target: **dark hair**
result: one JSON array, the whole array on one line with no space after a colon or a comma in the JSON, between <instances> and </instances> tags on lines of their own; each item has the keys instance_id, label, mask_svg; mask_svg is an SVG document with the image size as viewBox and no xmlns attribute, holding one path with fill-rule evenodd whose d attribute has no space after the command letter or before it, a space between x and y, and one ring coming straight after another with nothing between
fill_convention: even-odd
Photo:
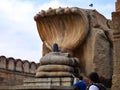
<instances>
[{"instance_id":1,"label":"dark hair","mask_svg":"<svg viewBox=\"0 0 120 90\"><path fill-rule=\"evenodd\" d=\"M83 77L81 76L77 77L80 79L78 80L83 80Z\"/></svg>"},{"instance_id":2,"label":"dark hair","mask_svg":"<svg viewBox=\"0 0 120 90\"><path fill-rule=\"evenodd\" d=\"M93 73L90 73L88 77L89 77L89 79L95 83L99 83L100 82L99 79L99 75L95 72L91 72Z\"/></svg>"}]
</instances>

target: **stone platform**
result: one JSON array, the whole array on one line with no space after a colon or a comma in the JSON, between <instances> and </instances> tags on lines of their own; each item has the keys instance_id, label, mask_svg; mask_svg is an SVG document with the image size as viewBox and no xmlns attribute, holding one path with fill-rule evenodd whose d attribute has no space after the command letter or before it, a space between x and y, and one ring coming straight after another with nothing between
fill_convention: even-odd
<instances>
[{"instance_id":1,"label":"stone platform","mask_svg":"<svg viewBox=\"0 0 120 90\"><path fill-rule=\"evenodd\" d=\"M44 87L44 88L37 86L38 87L34 86L32 86L26 87L22 86L18 85L20 86L11 86L13 87L9 86L4 86L0 87L1 90L76 90L78 89L71 86L56 86Z\"/></svg>"},{"instance_id":2,"label":"stone platform","mask_svg":"<svg viewBox=\"0 0 120 90\"><path fill-rule=\"evenodd\" d=\"M23 85L13 86L12 87L10 86L11 87L5 86L0 88L1 89L17 90L19 89L20 90L76 90L76 88L72 87L73 79L74 78L68 77L58 77L56 78L32 78L24 79L23 81Z\"/></svg>"},{"instance_id":3,"label":"stone platform","mask_svg":"<svg viewBox=\"0 0 120 90\"><path fill-rule=\"evenodd\" d=\"M32 78L26 79L22 82L24 83L23 86L25 87L28 86L26 87L30 86L34 86L45 87L58 86L71 86L73 82L73 78L69 77L62 77L60 78Z\"/></svg>"}]
</instances>

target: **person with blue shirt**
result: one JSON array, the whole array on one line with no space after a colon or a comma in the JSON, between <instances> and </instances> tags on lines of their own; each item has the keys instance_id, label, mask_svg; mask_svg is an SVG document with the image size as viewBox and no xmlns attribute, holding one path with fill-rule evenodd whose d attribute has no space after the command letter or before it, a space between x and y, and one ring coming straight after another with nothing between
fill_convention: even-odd
<instances>
[{"instance_id":1,"label":"person with blue shirt","mask_svg":"<svg viewBox=\"0 0 120 90\"><path fill-rule=\"evenodd\" d=\"M75 83L74 82L73 87L75 87L79 89L80 90L86 90L86 84L83 80L83 77L81 76L78 77L79 80Z\"/></svg>"}]
</instances>

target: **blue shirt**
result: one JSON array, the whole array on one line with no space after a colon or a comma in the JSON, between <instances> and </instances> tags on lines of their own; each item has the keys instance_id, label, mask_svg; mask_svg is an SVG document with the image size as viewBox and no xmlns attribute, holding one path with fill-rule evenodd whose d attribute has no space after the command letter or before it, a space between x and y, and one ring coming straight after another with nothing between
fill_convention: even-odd
<instances>
[{"instance_id":1,"label":"blue shirt","mask_svg":"<svg viewBox=\"0 0 120 90\"><path fill-rule=\"evenodd\" d=\"M73 84L73 86L80 88L78 89L81 90L86 90L86 83L81 80L79 80L79 81Z\"/></svg>"}]
</instances>

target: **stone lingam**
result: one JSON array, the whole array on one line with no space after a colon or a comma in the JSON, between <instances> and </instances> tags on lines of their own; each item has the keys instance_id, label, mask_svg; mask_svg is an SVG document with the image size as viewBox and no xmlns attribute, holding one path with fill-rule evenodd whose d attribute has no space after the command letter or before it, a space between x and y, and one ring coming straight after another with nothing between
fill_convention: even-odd
<instances>
[{"instance_id":1,"label":"stone lingam","mask_svg":"<svg viewBox=\"0 0 120 90\"><path fill-rule=\"evenodd\" d=\"M52 49L53 51L49 53L42 57L40 61L40 65L37 70L36 73L36 77L66 77L79 76L80 72L80 70L79 63L80 63L78 58L73 57L68 53L61 53L58 49L58 48L57 44L53 44L53 49Z\"/></svg>"}]
</instances>

